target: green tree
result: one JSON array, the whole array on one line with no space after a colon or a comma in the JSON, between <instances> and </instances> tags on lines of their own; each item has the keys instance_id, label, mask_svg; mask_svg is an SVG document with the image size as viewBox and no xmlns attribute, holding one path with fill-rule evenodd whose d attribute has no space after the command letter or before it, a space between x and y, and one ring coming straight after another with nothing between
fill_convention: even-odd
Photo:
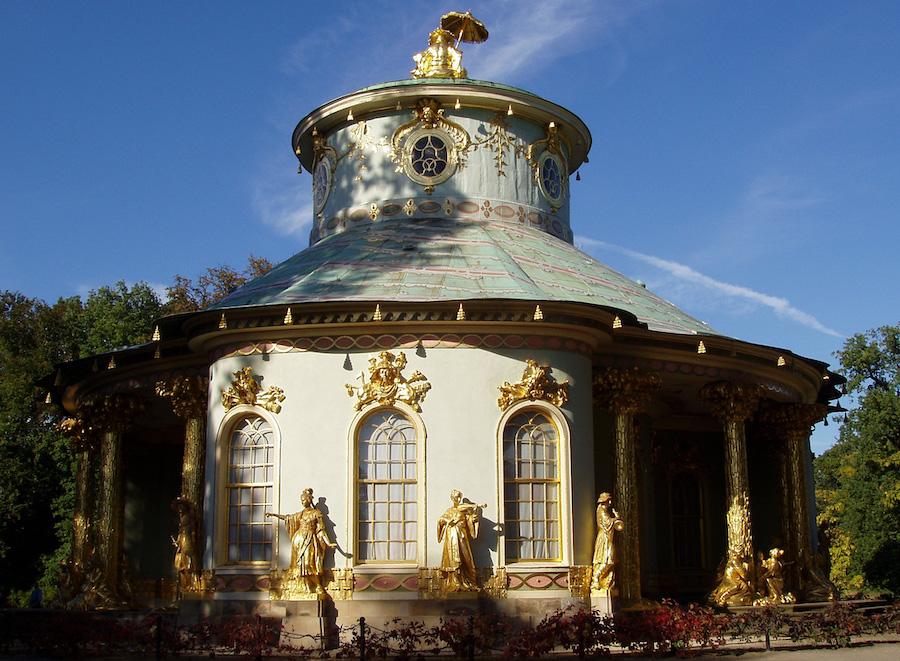
<instances>
[{"instance_id":1,"label":"green tree","mask_svg":"<svg viewBox=\"0 0 900 661\"><path fill-rule=\"evenodd\" d=\"M163 311L163 305L157 295L146 282L140 282L129 288L123 280L112 287L104 286L90 292L77 324L81 331L80 357L85 357L120 347L132 346L148 341L153 331L153 322L160 317Z\"/></svg>"},{"instance_id":2,"label":"green tree","mask_svg":"<svg viewBox=\"0 0 900 661\"><path fill-rule=\"evenodd\" d=\"M832 579L841 589L900 594L900 326L884 326L849 338L837 355L841 364L841 371L847 378L846 392L856 400L857 406L847 414L838 442L815 461L819 524L825 527L831 543Z\"/></svg>"},{"instance_id":3,"label":"green tree","mask_svg":"<svg viewBox=\"0 0 900 661\"><path fill-rule=\"evenodd\" d=\"M53 365L77 356L79 337L71 321L80 314L81 306L79 299L61 299L52 307L41 301L12 292L5 291L0 294L0 603L5 602L12 591L29 589L60 545L59 533L66 537L66 522L59 517L70 483L70 458L66 442L54 429L59 416L41 402L41 393L35 382L52 371Z\"/></svg>"},{"instance_id":4,"label":"green tree","mask_svg":"<svg viewBox=\"0 0 900 661\"><path fill-rule=\"evenodd\" d=\"M80 297L60 299L53 305L9 291L0 291L0 605L21 601L38 578L46 592L51 592L61 560L69 554L73 500L73 463L68 441L56 431L63 413L43 403L45 393L35 383L53 372L55 364L149 341L154 321L164 314L197 310L217 300L245 282L271 269L271 262L251 255L243 272L224 266L207 269L194 286L191 280L177 276L165 305L144 281L129 288L124 282L91 291L84 303Z\"/></svg>"}]
</instances>

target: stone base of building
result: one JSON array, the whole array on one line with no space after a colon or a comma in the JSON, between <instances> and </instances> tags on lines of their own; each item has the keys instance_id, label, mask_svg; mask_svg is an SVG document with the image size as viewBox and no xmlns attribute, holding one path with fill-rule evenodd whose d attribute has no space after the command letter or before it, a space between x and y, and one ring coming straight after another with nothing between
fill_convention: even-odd
<instances>
[{"instance_id":1,"label":"stone base of building","mask_svg":"<svg viewBox=\"0 0 900 661\"><path fill-rule=\"evenodd\" d=\"M426 627L436 626L448 618L493 614L502 615L533 626L555 611L569 609L575 610L590 609L605 611L611 607L610 601L594 603L592 598L574 597L563 591L534 592L512 595L501 599L466 594L452 594L444 599L430 599L383 597L355 594L353 599L345 600L324 599L320 600L279 601L262 598L238 598L184 599L179 602L179 624L186 625L202 621L216 622L227 618L257 616L280 623L283 628L283 642L296 646L311 647L318 640L326 639L330 632L342 630L347 634L359 625L359 620L364 617L367 625L380 629L397 627L397 619L402 622L420 622Z\"/></svg>"}]
</instances>

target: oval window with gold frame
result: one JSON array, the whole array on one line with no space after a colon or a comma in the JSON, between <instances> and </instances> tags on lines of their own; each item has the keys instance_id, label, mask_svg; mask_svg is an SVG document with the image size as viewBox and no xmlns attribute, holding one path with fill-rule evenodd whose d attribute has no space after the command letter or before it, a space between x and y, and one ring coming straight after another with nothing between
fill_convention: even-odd
<instances>
[{"instance_id":1,"label":"oval window with gold frame","mask_svg":"<svg viewBox=\"0 0 900 661\"><path fill-rule=\"evenodd\" d=\"M318 161L315 167L313 179L313 196L315 213L321 213L329 196L332 184L333 168L329 155L324 155Z\"/></svg>"},{"instance_id":2,"label":"oval window with gold frame","mask_svg":"<svg viewBox=\"0 0 900 661\"><path fill-rule=\"evenodd\" d=\"M538 163L538 181L541 192L544 197L552 206L557 207L562 205L565 195L565 184L566 178L565 167L561 159L555 154L546 150L541 156Z\"/></svg>"},{"instance_id":3,"label":"oval window with gold frame","mask_svg":"<svg viewBox=\"0 0 900 661\"><path fill-rule=\"evenodd\" d=\"M432 128L424 128L410 134L404 143L404 170L409 178L414 182L425 185L432 185L440 183L450 178L456 170L457 160L456 148L450 135L441 130Z\"/></svg>"}]
</instances>

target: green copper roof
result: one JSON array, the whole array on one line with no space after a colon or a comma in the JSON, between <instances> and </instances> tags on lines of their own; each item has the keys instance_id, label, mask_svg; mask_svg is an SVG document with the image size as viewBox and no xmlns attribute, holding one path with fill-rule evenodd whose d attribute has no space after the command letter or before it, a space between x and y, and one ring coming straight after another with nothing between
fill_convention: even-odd
<instances>
[{"instance_id":1,"label":"green copper roof","mask_svg":"<svg viewBox=\"0 0 900 661\"><path fill-rule=\"evenodd\" d=\"M483 300L516 300L573 302L612 308L633 314L651 330L679 333L718 334L706 325L569 244L542 231L517 224L466 220L405 218L401 220L384 220L330 235L214 304L210 309L346 301L392 301L415 302Z\"/></svg>"}]
</instances>

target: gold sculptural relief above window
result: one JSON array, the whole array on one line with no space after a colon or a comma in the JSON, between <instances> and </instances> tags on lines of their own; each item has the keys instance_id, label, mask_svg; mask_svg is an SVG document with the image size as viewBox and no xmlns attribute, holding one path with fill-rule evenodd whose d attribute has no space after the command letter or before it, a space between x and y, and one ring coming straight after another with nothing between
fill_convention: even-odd
<instances>
[{"instance_id":1,"label":"gold sculptural relief above window","mask_svg":"<svg viewBox=\"0 0 900 661\"><path fill-rule=\"evenodd\" d=\"M385 406L390 406L399 401L408 404L417 412L422 410L420 404L432 386L420 371L414 371L408 379L401 374L407 363L404 352L400 352L396 355L389 351L383 351L378 356L369 359L368 380L364 373L359 374L361 385L345 384L348 394L357 397L355 407L358 412L366 406L375 403Z\"/></svg>"},{"instance_id":2,"label":"gold sculptural relief above window","mask_svg":"<svg viewBox=\"0 0 900 661\"><path fill-rule=\"evenodd\" d=\"M226 411L240 404L258 406L273 413L278 413L281 409L281 403L285 398L283 390L275 386L271 386L264 393L258 381L252 375L252 367L248 366L233 373L234 378L230 388L222 390L222 403Z\"/></svg>"},{"instance_id":3,"label":"gold sculptural relief above window","mask_svg":"<svg viewBox=\"0 0 900 661\"><path fill-rule=\"evenodd\" d=\"M497 402L501 410L520 400L545 400L557 406L563 406L568 400L568 380L560 382L551 379L546 375L550 367L542 367L537 365L536 361L528 359L521 380L513 384L506 382L497 388L502 392Z\"/></svg>"},{"instance_id":4,"label":"gold sculptural relief above window","mask_svg":"<svg viewBox=\"0 0 900 661\"><path fill-rule=\"evenodd\" d=\"M405 173L411 180L428 188L447 180L458 170L465 166L465 154L470 142L469 134L459 125L445 118L444 111L438 102L432 99L420 99L413 112L414 118L398 127L393 133L390 140L392 161L398 163L396 171Z\"/></svg>"}]
</instances>

